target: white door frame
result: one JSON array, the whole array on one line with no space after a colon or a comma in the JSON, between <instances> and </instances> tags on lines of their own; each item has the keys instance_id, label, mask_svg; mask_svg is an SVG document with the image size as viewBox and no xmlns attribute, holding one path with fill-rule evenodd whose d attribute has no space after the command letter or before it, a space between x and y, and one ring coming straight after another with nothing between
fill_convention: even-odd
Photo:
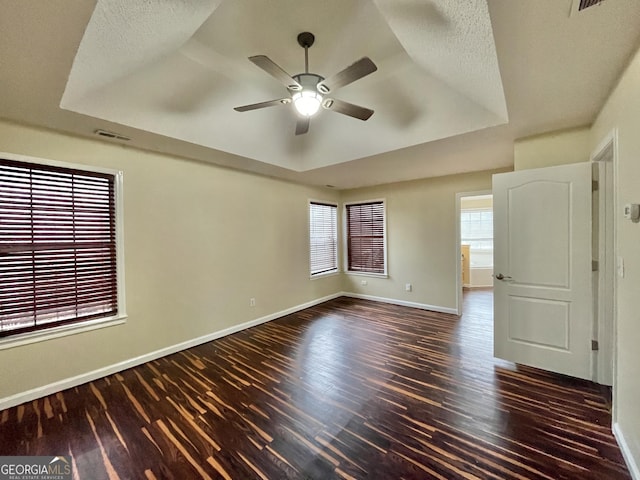
<instances>
[{"instance_id":1,"label":"white door frame","mask_svg":"<svg viewBox=\"0 0 640 480\"><path fill-rule=\"evenodd\" d=\"M594 275L594 281L597 285L594 298L594 338L598 340L599 350L594 355L593 362L594 368L593 377L596 382L607 385L613 385L615 397L615 376L616 368L615 357L617 313L616 308L616 286L617 282L616 265L616 241L617 219L615 214L618 210L616 191L618 163L618 141L617 130L613 130L604 138L590 156L591 161L597 170L599 186L598 191L598 220L597 252L594 251L594 260L598 261L598 271ZM615 422L615 410L613 417Z\"/></svg>"},{"instance_id":2,"label":"white door frame","mask_svg":"<svg viewBox=\"0 0 640 480\"><path fill-rule=\"evenodd\" d=\"M461 233L460 229L461 209L461 198L486 195L492 195L493 193L491 189L486 190L467 192L462 192L456 193L456 225L455 229L456 233L456 246L455 250L456 256L456 287L457 291L456 306L456 311L457 315L462 315L463 295L462 273L461 266Z\"/></svg>"}]
</instances>

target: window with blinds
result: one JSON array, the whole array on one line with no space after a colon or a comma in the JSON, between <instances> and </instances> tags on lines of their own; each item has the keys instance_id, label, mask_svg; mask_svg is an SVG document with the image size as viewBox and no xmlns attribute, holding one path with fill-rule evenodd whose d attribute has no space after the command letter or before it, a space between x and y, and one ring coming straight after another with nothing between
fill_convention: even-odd
<instances>
[{"instance_id":1,"label":"window with blinds","mask_svg":"<svg viewBox=\"0 0 640 480\"><path fill-rule=\"evenodd\" d=\"M493 268L493 212L492 208L473 208L465 209L461 209L460 223L461 229L461 243L470 246L470 268Z\"/></svg>"},{"instance_id":2,"label":"window with blinds","mask_svg":"<svg viewBox=\"0 0 640 480\"><path fill-rule=\"evenodd\" d=\"M4 159L0 159L0 337L50 328L91 319L115 316L118 312L118 300L116 266L116 232L115 175Z\"/></svg>"},{"instance_id":3,"label":"window with blinds","mask_svg":"<svg viewBox=\"0 0 640 480\"><path fill-rule=\"evenodd\" d=\"M327 204L315 202L310 202L309 207L310 251L310 272L312 276L337 271L337 205Z\"/></svg>"},{"instance_id":4,"label":"window with blinds","mask_svg":"<svg viewBox=\"0 0 640 480\"><path fill-rule=\"evenodd\" d=\"M386 274L385 255L385 207L383 201L374 201L364 203L346 204L346 217L348 256L348 270L352 272L358 272L380 274Z\"/></svg>"}]
</instances>

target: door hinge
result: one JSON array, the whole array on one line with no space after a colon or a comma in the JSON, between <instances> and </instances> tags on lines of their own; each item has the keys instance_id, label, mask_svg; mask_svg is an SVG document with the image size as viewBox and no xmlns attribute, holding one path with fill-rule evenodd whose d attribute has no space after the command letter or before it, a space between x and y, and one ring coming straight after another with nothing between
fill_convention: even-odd
<instances>
[{"instance_id":1,"label":"door hinge","mask_svg":"<svg viewBox=\"0 0 640 480\"><path fill-rule=\"evenodd\" d=\"M600 271L599 270L599 261L597 260L592 260L592 272Z\"/></svg>"},{"instance_id":2,"label":"door hinge","mask_svg":"<svg viewBox=\"0 0 640 480\"><path fill-rule=\"evenodd\" d=\"M592 192L594 192L599 190L599 182L596 180L592 180Z\"/></svg>"},{"instance_id":3,"label":"door hinge","mask_svg":"<svg viewBox=\"0 0 640 480\"><path fill-rule=\"evenodd\" d=\"M599 344L597 340L592 340L591 343L591 350L594 351L598 351L599 349Z\"/></svg>"}]
</instances>

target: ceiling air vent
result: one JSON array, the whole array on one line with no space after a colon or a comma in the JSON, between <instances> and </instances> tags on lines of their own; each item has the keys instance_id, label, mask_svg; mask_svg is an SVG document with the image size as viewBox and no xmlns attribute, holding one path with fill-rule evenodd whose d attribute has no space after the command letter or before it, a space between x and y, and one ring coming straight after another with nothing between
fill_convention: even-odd
<instances>
[{"instance_id":1,"label":"ceiling air vent","mask_svg":"<svg viewBox=\"0 0 640 480\"><path fill-rule=\"evenodd\" d=\"M580 0L578 8L578 11L581 11L587 8L600 4L603 0Z\"/></svg>"},{"instance_id":2,"label":"ceiling air vent","mask_svg":"<svg viewBox=\"0 0 640 480\"><path fill-rule=\"evenodd\" d=\"M128 137L124 136L117 133L100 129L96 129L94 133L97 135L104 137L119 140L128 141L132 140Z\"/></svg>"}]
</instances>

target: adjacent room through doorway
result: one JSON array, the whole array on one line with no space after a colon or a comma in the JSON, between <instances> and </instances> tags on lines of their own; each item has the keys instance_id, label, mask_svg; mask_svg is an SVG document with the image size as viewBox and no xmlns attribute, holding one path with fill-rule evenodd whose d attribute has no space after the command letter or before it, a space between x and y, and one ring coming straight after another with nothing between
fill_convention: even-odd
<instances>
[{"instance_id":1,"label":"adjacent room through doorway","mask_svg":"<svg viewBox=\"0 0 640 480\"><path fill-rule=\"evenodd\" d=\"M478 195L462 196L460 200L460 246L462 287L466 289L479 288L493 288L493 196L489 194Z\"/></svg>"}]
</instances>

